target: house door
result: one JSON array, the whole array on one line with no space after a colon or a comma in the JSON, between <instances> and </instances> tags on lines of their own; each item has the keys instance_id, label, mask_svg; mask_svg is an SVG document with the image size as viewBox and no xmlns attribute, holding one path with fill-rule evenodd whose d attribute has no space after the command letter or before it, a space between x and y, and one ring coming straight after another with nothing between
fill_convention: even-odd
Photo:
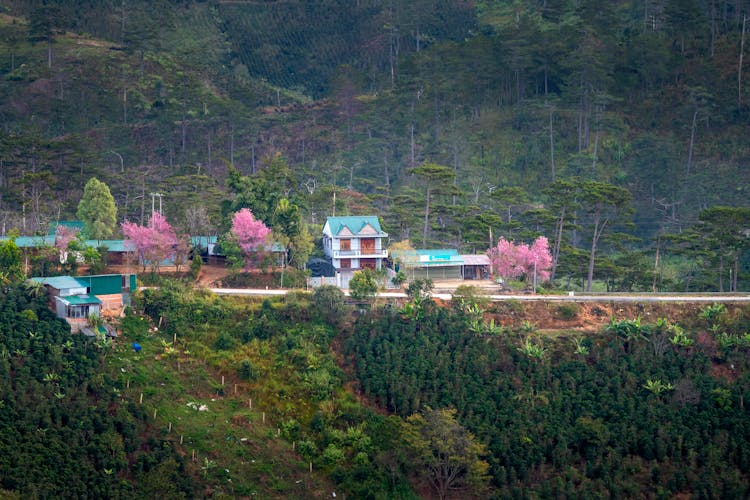
<instances>
[{"instance_id":1,"label":"house door","mask_svg":"<svg viewBox=\"0 0 750 500\"><path fill-rule=\"evenodd\" d=\"M361 240L360 244L361 246L361 254L375 254L375 238L366 238Z\"/></svg>"}]
</instances>

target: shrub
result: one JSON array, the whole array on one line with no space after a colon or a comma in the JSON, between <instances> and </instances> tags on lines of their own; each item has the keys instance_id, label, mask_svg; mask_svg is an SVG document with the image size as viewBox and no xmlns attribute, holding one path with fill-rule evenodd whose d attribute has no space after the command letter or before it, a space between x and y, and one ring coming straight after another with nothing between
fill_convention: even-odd
<instances>
[{"instance_id":1,"label":"shrub","mask_svg":"<svg viewBox=\"0 0 750 500\"><path fill-rule=\"evenodd\" d=\"M361 300L373 297L376 295L378 287L374 272L369 269L363 269L359 271L356 271L349 283L350 295L353 299Z\"/></svg>"},{"instance_id":2,"label":"shrub","mask_svg":"<svg viewBox=\"0 0 750 500\"><path fill-rule=\"evenodd\" d=\"M325 462L330 465L334 465L344 461L345 457L344 450L333 444L329 444L324 451L322 456L324 461Z\"/></svg>"},{"instance_id":3,"label":"shrub","mask_svg":"<svg viewBox=\"0 0 750 500\"><path fill-rule=\"evenodd\" d=\"M193 257L190 264L188 273L187 275L189 279L193 281L197 280L203 265L202 257L196 253Z\"/></svg>"},{"instance_id":4,"label":"shrub","mask_svg":"<svg viewBox=\"0 0 750 500\"><path fill-rule=\"evenodd\" d=\"M409 284L406 290L407 296L413 299L418 299L424 296L429 294L433 289L434 285L431 279L416 279Z\"/></svg>"},{"instance_id":5,"label":"shrub","mask_svg":"<svg viewBox=\"0 0 750 500\"><path fill-rule=\"evenodd\" d=\"M221 332L218 336L214 344L214 348L217 350L228 350L233 348L235 343L233 338L226 332Z\"/></svg>"},{"instance_id":6,"label":"shrub","mask_svg":"<svg viewBox=\"0 0 750 500\"><path fill-rule=\"evenodd\" d=\"M340 324L346 313L345 296L342 290L335 286L329 285L325 285L316 288L313 294L313 302L318 317L335 326Z\"/></svg>"},{"instance_id":7,"label":"shrub","mask_svg":"<svg viewBox=\"0 0 750 500\"><path fill-rule=\"evenodd\" d=\"M255 379L255 371L253 366L250 360L246 359L239 364L238 371L238 376L243 380L249 381Z\"/></svg>"},{"instance_id":8,"label":"shrub","mask_svg":"<svg viewBox=\"0 0 750 500\"><path fill-rule=\"evenodd\" d=\"M575 303L571 303L567 304L563 304L558 306L557 310L558 316L562 319L567 320L571 320L577 317L580 311L579 305Z\"/></svg>"},{"instance_id":9,"label":"shrub","mask_svg":"<svg viewBox=\"0 0 750 500\"><path fill-rule=\"evenodd\" d=\"M477 306L484 308L489 304L489 298L482 293L482 290L475 286L467 285L459 285L453 294L454 301L458 304Z\"/></svg>"}]
</instances>

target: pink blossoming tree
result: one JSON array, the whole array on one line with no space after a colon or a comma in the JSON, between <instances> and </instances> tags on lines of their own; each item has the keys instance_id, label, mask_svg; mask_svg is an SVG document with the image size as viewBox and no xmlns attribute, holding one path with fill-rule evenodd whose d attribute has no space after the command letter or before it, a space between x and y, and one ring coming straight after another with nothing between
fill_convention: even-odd
<instances>
[{"instance_id":1,"label":"pink blossoming tree","mask_svg":"<svg viewBox=\"0 0 750 500\"><path fill-rule=\"evenodd\" d=\"M552 265L552 259L547 238L540 236L531 246L524 244L515 244L502 238L499 239L497 246L488 250L493 273L502 277L515 279L525 275L529 280L535 276L538 281L542 282L549 279Z\"/></svg>"},{"instance_id":2,"label":"pink blossoming tree","mask_svg":"<svg viewBox=\"0 0 750 500\"><path fill-rule=\"evenodd\" d=\"M55 247L61 250L66 250L70 242L76 239L79 232L79 230L75 228L67 226L58 225L55 230Z\"/></svg>"},{"instance_id":3,"label":"pink blossoming tree","mask_svg":"<svg viewBox=\"0 0 750 500\"><path fill-rule=\"evenodd\" d=\"M174 230L162 215L155 211L152 216L147 226L142 226L126 221L122 225L122 229L127 241L135 247L140 261L144 267L149 264L153 273L157 272L161 262L174 256L179 240Z\"/></svg>"},{"instance_id":4,"label":"pink blossoming tree","mask_svg":"<svg viewBox=\"0 0 750 500\"><path fill-rule=\"evenodd\" d=\"M231 234L236 240L240 248L245 259L245 267L249 268L251 264L255 261L259 251L263 251L263 246L267 241L271 231L263 222L255 218L251 211L246 208L244 208L234 214L232 220Z\"/></svg>"}]
</instances>

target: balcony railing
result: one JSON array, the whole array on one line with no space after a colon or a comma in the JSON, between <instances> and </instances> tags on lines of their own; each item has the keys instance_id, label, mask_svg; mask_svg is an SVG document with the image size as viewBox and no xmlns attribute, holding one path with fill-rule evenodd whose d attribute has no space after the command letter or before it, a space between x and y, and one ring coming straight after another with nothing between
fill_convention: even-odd
<instances>
[{"instance_id":1,"label":"balcony railing","mask_svg":"<svg viewBox=\"0 0 750 500\"><path fill-rule=\"evenodd\" d=\"M363 257L361 258L378 257L385 258L388 254L386 249L366 249L362 250L333 250L333 258L340 258Z\"/></svg>"}]
</instances>

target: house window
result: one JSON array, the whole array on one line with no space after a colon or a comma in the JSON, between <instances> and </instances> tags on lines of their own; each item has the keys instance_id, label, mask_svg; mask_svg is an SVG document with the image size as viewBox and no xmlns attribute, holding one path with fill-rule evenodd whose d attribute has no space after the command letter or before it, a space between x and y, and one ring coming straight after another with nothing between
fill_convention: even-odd
<instances>
[{"instance_id":1,"label":"house window","mask_svg":"<svg viewBox=\"0 0 750 500\"><path fill-rule=\"evenodd\" d=\"M346 269L350 269L351 267L351 259L341 259L340 262L340 268Z\"/></svg>"},{"instance_id":2,"label":"house window","mask_svg":"<svg viewBox=\"0 0 750 500\"><path fill-rule=\"evenodd\" d=\"M370 258L362 258L364 259L360 259L360 267L364 269L365 268L372 269L372 270L376 269L376 259Z\"/></svg>"},{"instance_id":3,"label":"house window","mask_svg":"<svg viewBox=\"0 0 750 500\"><path fill-rule=\"evenodd\" d=\"M68 306L66 312L68 318L88 318L89 314L89 305L84 305L82 306Z\"/></svg>"},{"instance_id":4,"label":"house window","mask_svg":"<svg viewBox=\"0 0 750 500\"><path fill-rule=\"evenodd\" d=\"M349 239L341 239L340 242L340 250L348 251L351 250L351 240Z\"/></svg>"}]
</instances>

